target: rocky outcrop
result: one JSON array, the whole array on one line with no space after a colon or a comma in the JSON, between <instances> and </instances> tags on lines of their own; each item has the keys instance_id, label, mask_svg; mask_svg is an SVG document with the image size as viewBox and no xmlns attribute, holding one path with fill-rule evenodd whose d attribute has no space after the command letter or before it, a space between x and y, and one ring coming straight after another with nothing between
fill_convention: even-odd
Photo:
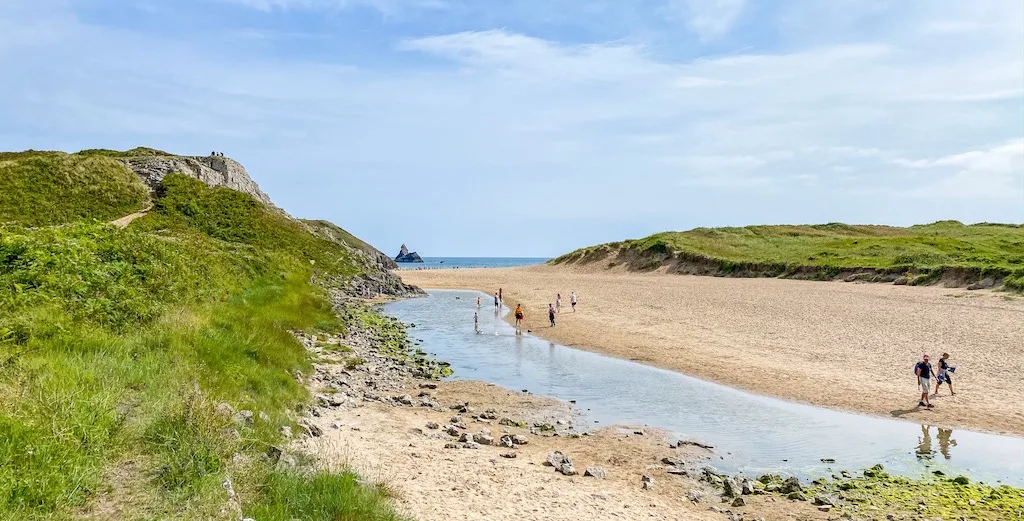
<instances>
[{"instance_id":1,"label":"rocky outcrop","mask_svg":"<svg viewBox=\"0 0 1024 521\"><path fill-rule=\"evenodd\" d=\"M251 178L241 164L229 158L221 156L170 156L155 155L153 156L125 157L119 159L134 172L152 189L156 189L164 177L172 173L180 173L197 179L210 186L223 186L247 194L274 208L271 200Z\"/></svg>"},{"instance_id":2,"label":"rocky outcrop","mask_svg":"<svg viewBox=\"0 0 1024 521\"><path fill-rule=\"evenodd\" d=\"M420 263L424 262L422 258L415 252L410 252L405 244L402 244L399 254L394 258L395 262L402 263Z\"/></svg>"}]
</instances>

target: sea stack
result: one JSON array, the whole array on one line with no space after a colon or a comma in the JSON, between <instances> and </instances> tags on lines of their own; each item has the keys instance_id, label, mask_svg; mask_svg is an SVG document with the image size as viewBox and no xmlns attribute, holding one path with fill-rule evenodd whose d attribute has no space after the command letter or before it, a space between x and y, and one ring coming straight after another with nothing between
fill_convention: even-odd
<instances>
[{"instance_id":1,"label":"sea stack","mask_svg":"<svg viewBox=\"0 0 1024 521\"><path fill-rule=\"evenodd\" d=\"M399 263L420 263L424 262L422 258L415 252L410 252L405 244L402 244L399 254L395 257L395 261Z\"/></svg>"}]
</instances>

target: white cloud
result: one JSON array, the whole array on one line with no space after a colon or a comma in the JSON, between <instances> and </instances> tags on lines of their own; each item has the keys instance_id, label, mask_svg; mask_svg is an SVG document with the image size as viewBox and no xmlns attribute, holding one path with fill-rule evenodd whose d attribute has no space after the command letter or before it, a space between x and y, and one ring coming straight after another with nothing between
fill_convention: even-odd
<instances>
[{"instance_id":1,"label":"white cloud","mask_svg":"<svg viewBox=\"0 0 1024 521\"><path fill-rule=\"evenodd\" d=\"M271 11L280 10L284 11L297 9L308 10L339 10L360 7L368 7L387 15L396 14L404 10L435 9L441 9L447 6L445 0L216 0L216 1L244 6L263 11Z\"/></svg>"},{"instance_id":2,"label":"white cloud","mask_svg":"<svg viewBox=\"0 0 1024 521\"><path fill-rule=\"evenodd\" d=\"M1024 204L1024 138L992 147L930 159L909 160L904 158L896 158L892 162L899 166L916 170L925 170L928 177L925 186L909 194L920 197L963 198L1002 198L1019 199Z\"/></svg>"},{"instance_id":3,"label":"white cloud","mask_svg":"<svg viewBox=\"0 0 1024 521\"><path fill-rule=\"evenodd\" d=\"M671 15L684 19L689 27L703 40L710 40L721 37L728 33L742 12L745 4L745 0L668 0L666 6Z\"/></svg>"}]
</instances>

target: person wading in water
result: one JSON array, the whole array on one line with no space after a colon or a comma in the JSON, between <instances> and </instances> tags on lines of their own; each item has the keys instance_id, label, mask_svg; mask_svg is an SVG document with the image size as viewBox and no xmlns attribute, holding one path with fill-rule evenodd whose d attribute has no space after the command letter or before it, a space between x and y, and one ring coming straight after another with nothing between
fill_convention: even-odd
<instances>
[{"instance_id":1,"label":"person wading in water","mask_svg":"<svg viewBox=\"0 0 1024 521\"><path fill-rule=\"evenodd\" d=\"M517 334L521 334L521 327L524 316L523 310L521 304L517 304L517 306L515 309L515 325Z\"/></svg>"}]
</instances>

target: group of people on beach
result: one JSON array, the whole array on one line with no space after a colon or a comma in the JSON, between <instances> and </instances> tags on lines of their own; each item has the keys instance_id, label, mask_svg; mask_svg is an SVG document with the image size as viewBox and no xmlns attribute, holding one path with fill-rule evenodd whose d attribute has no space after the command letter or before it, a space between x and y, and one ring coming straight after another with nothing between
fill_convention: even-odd
<instances>
[{"instance_id":1,"label":"group of people on beach","mask_svg":"<svg viewBox=\"0 0 1024 521\"><path fill-rule=\"evenodd\" d=\"M556 323L556 314L560 313L562 305L562 298L560 292L556 297L554 304L549 303L548 312L550 327L555 327ZM516 334L522 334L522 325L525 314L521 303L518 303L514 311ZM499 315L503 300L503 288L499 288L494 295L494 304L495 316ZM578 298L575 292L570 292L570 305L575 314ZM475 328L479 333L479 318L478 313L474 313L474 322ZM481 308L481 300L478 296L477 303L477 308Z\"/></svg>"},{"instance_id":2,"label":"group of people on beach","mask_svg":"<svg viewBox=\"0 0 1024 521\"><path fill-rule=\"evenodd\" d=\"M955 394L951 377L957 368L949 363L949 353L943 353L939 361L939 369L937 373L934 371L928 354L924 354L921 361L915 364L914 370L921 392L921 397L917 406L929 409L934 408L929 399L929 395L931 388L932 375L936 381L934 393L932 396L937 396L942 384L947 383L949 387L951 396Z\"/></svg>"}]
</instances>

